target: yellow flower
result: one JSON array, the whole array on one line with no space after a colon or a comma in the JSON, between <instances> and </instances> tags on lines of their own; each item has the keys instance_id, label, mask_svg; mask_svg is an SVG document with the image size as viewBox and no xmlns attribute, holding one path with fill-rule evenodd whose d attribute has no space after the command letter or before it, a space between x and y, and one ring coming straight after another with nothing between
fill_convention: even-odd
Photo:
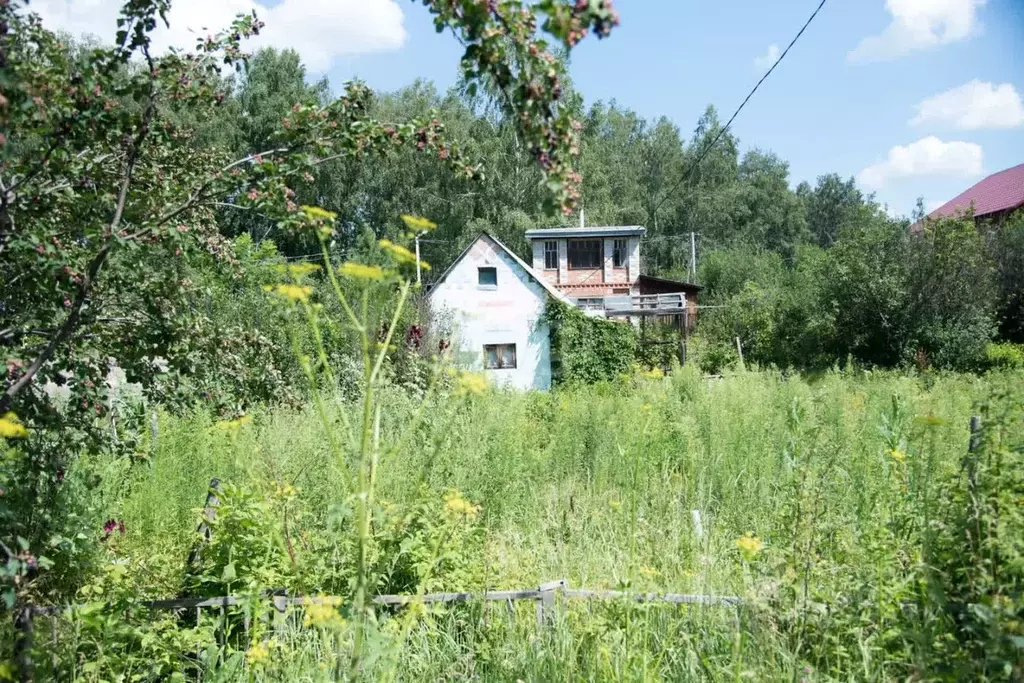
<instances>
[{"instance_id":1,"label":"yellow flower","mask_svg":"<svg viewBox=\"0 0 1024 683\"><path fill-rule=\"evenodd\" d=\"M465 499L458 490L453 489L445 494L444 498L447 510L457 516L463 516L471 520L475 518L480 509L480 506L475 506Z\"/></svg>"},{"instance_id":2,"label":"yellow flower","mask_svg":"<svg viewBox=\"0 0 1024 683\"><path fill-rule=\"evenodd\" d=\"M406 248L387 239L381 239L378 243L381 248L388 252L397 263L402 263L415 264L417 260L415 254ZM426 270L430 270L430 265L424 261L420 261L420 267Z\"/></svg>"},{"instance_id":3,"label":"yellow flower","mask_svg":"<svg viewBox=\"0 0 1024 683\"><path fill-rule=\"evenodd\" d=\"M303 302L307 301L309 296L312 292L312 287L281 283L283 284L269 285L264 286L264 290L270 292L274 293L288 300Z\"/></svg>"},{"instance_id":4,"label":"yellow flower","mask_svg":"<svg viewBox=\"0 0 1024 683\"><path fill-rule=\"evenodd\" d=\"M665 373L661 368L656 367L644 372L644 376L655 379L664 377Z\"/></svg>"},{"instance_id":5,"label":"yellow flower","mask_svg":"<svg viewBox=\"0 0 1024 683\"><path fill-rule=\"evenodd\" d=\"M224 421L220 421L214 424L215 429L234 432L238 430L244 425L249 424L252 420L251 416L247 415L243 415L233 420Z\"/></svg>"},{"instance_id":6,"label":"yellow flower","mask_svg":"<svg viewBox=\"0 0 1024 683\"><path fill-rule=\"evenodd\" d=\"M641 575L648 579L653 579L660 575L660 572L657 570L646 566L642 567L638 570Z\"/></svg>"},{"instance_id":7,"label":"yellow flower","mask_svg":"<svg viewBox=\"0 0 1024 683\"><path fill-rule=\"evenodd\" d=\"M608 502L609 506L612 510L617 511L621 509L622 504L620 500L616 499L613 499Z\"/></svg>"},{"instance_id":8,"label":"yellow flower","mask_svg":"<svg viewBox=\"0 0 1024 683\"><path fill-rule=\"evenodd\" d=\"M486 376L481 373L463 373L459 375L456 384L456 395L461 396L472 394L481 394L486 391L488 384Z\"/></svg>"},{"instance_id":9,"label":"yellow flower","mask_svg":"<svg viewBox=\"0 0 1024 683\"><path fill-rule=\"evenodd\" d=\"M903 463L906 458L906 453L903 451L895 448L893 449L889 449L888 453L893 460L899 463Z\"/></svg>"},{"instance_id":10,"label":"yellow flower","mask_svg":"<svg viewBox=\"0 0 1024 683\"><path fill-rule=\"evenodd\" d=\"M250 665L257 665L262 663L269 659L270 652L266 643L260 642L250 647L246 655L246 659Z\"/></svg>"},{"instance_id":11,"label":"yellow flower","mask_svg":"<svg viewBox=\"0 0 1024 683\"><path fill-rule=\"evenodd\" d=\"M309 218L313 220L324 221L335 221L337 214L326 210L316 206L304 205L301 208L304 214Z\"/></svg>"},{"instance_id":12,"label":"yellow flower","mask_svg":"<svg viewBox=\"0 0 1024 683\"><path fill-rule=\"evenodd\" d=\"M748 531L745 535L736 540L736 544L740 551L743 557L747 561L752 561L759 554L763 547L762 541L751 532Z\"/></svg>"},{"instance_id":13,"label":"yellow flower","mask_svg":"<svg viewBox=\"0 0 1024 683\"><path fill-rule=\"evenodd\" d=\"M340 625L343 621L337 611L337 607L341 602L340 598L328 596L322 596L316 601L306 598L303 602L304 611L303 622L305 627L326 627L334 625Z\"/></svg>"},{"instance_id":14,"label":"yellow flower","mask_svg":"<svg viewBox=\"0 0 1024 683\"><path fill-rule=\"evenodd\" d=\"M277 272L283 275L287 274L295 279L299 279L320 269L318 264L306 262L292 264L282 265L275 267Z\"/></svg>"},{"instance_id":15,"label":"yellow flower","mask_svg":"<svg viewBox=\"0 0 1024 683\"><path fill-rule=\"evenodd\" d=\"M401 218L407 227L414 232L418 232L426 230L431 230L437 227L437 225L428 219L420 217L402 214Z\"/></svg>"},{"instance_id":16,"label":"yellow flower","mask_svg":"<svg viewBox=\"0 0 1024 683\"><path fill-rule=\"evenodd\" d=\"M385 273L379 266L372 266L354 262L347 262L338 267L338 272L343 275L357 279L374 280L379 280L383 278Z\"/></svg>"},{"instance_id":17,"label":"yellow flower","mask_svg":"<svg viewBox=\"0 0 1024 683\"><path fill-rule=\"evenodd\" d=\"M28 434L27 430L13 412L8 412L0 418L0 437L8 439L21 438L25 438Z\"/></svg>"}]
</instances>

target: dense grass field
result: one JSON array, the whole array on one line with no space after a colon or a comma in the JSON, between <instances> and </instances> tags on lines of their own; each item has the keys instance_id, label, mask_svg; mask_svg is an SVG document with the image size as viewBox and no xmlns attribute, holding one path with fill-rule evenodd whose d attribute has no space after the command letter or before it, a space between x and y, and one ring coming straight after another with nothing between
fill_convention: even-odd
<instances>
[{"instance_id":1,"label":"dense grass field","mask_svg":"<svg viewBox=\"0 0 1024 683\"><path fill-rule=\"evenodd\" d=\"M108 669L145 672L149 663L132 659L167 656L170 670L204 673L206 680L333 680L341 677L514 680L890 680L965 677L971 657L945 643L925 581L936 565L961 552L950 526L969 438L969 416L983 403L1020 406L1021 377L835 372L811 379L768 372L743 372L712 380L688 369L664 378L639 376L608 384L544 394L497 392L429 399L422 411L407 391L389 390L383 398L372 549L373 589L379 593L528 588L559 577L578 587L741 596L742 608L657 606L626 602L565 604L551 626L538 630L532 604L378 610L369 641L373 654L355 671L347 668L352 639L345 609L296 611L286 635L261 643L257 625L247 640L212 614L192 630L167 617L161 645L135 643L138 632L161 630L124 621L126 647L116 651L90 645L90 619L71 619L70 649L55 660L63 671L89 678ZM106 573L93 590L129 598L174 596L187 587L202 595L251 594L283 585L294 594L349 595L352 580L354 464L335 461L316 411L275 409L236 423L213 423L206 416L162 417L149 439L150 461L130 467L123 461L93 461L89 468L105 517L124 521L125 534L110 534ZM225 486L212 537L197 569L185 567L209 481L216 476ZM173 649L191 638L206 644L198 656Z\"/></svg>"}]
</instances>

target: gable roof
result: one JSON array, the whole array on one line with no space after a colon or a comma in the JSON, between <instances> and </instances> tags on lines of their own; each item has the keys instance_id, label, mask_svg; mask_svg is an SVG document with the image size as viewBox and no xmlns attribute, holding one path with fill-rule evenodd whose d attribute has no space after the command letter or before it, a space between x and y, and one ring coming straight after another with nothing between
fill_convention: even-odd
<instances>
[{"instance_id":1,"label":"gable roof","mask_svg":"<svg viewBox=\"0 0 1024 683\"><path fill-rule=\"evenodd\" d=\"M488 232L484 231L471 241L452 263L431 286L431 292L435 290L437 286L441 284L458 264L463 260L475 244L482 239L487 238L496 246L512 258L526 273L530 277L543 287L548 294L560 301L567 303L571 303L567 296L559 291L538 274L525 262L499 240Z\"/></svg>"},{"instance_id":2,"label":"gable roof","mask_svg":"<svg viewBox=\"0 0 1024 683\"><path fill-rule=\"evenodd\" d=\"M973 203L975 217L981 217L990 214L1024 206L1024 163L990 175L981 181L929 214L929 218L955 215L958 211L970 209Z\"/></svg>"}]
</instances>

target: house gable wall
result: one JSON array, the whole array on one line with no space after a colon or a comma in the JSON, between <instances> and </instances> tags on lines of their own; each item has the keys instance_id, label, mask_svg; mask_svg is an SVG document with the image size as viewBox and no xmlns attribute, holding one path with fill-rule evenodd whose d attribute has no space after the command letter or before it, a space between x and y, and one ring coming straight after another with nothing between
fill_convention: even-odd
<instances>
[{"instance_id":1,"label":"house gable wall","mask_svg":"<svg viewBox=\"0 0 1024 683\"><path fill-rule=\"evenodd\" d=\"M492 383L526 389L548 389L551 385L550 343L548 325L541 320L549 294L512 256L488 236L482 235L431 291L428 300L435 324L443 328L450 326L453 347L459 367L485 372ZM516 344L516 369L485 370L484 365L484 347L488 344ZM478 270L482 267L494 267L497 272L497 287L490 287L478 285ZM543 267L543 246L541 242L540 260ZM534 244L534 261L538 257Z\"/></svg>"}]
</instances>

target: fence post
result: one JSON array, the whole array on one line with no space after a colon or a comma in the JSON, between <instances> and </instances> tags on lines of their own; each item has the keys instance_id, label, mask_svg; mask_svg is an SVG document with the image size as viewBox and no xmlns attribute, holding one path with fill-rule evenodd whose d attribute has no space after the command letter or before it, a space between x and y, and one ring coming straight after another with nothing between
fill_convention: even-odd
<instances>
[{"instance_id":1,"label":"fence post","mask_svg":"<svg viewBox=\"0 0 1024 683\"><path fill-rule=\"evenodd\" d=\"M17 610L14 615L15 636L14 653L14 661L19 679L22 683L29 683L35 680L34 675L34 668L32 659L33 637L33 607L29 605Z\"/></svg>"},{"instance_id":2,"label":"fence post","mask_svg":"<svg viewBox=\"0 0 1024 683\"><path fill-rule=\"evenodd\" d=\"M287 591L282 594L274 595L272 601L274 611L274 630L277 637L281 637L283 635L286 623Z\"/></svg>"},{"instance_id":3,"label":"fence post","mask_svg":"<svg viewBox=\"0 0 1024 683\"><path fill-rule=\"evenodd\" d=\"M554 618L555 600L555 591L566 588L567 583L565 579L561 579L545 583L537 587L541 594L537 602L537 621L539 627L551 622Z\"/></svg>"},{"instance_id":4,"label":"fence post","mask_svg":"<svg viewBox=\"0 0 1024 683\"><path fill-rule=\"evenodd\" d=\"M982 436L981 417L976 415L970 417L970 436L968 453L964 460L964 467L967 473L970 491L974 494L976 486L976 474L978 453L982 444Z\"/></svg>"}]
</instances>

